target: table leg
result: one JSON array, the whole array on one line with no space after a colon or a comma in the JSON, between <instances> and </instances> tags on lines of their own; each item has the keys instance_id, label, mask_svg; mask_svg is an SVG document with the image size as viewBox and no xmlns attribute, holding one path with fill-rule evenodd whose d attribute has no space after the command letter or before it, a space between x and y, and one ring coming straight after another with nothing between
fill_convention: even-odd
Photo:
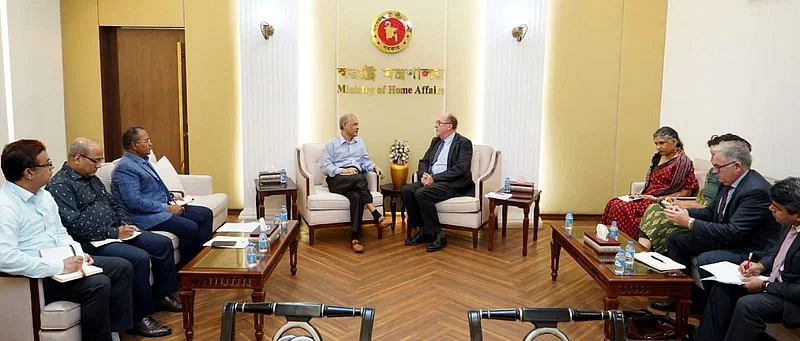
<instances>
[{"instance_id":1,"label":"table leg","mask_svg":"<svg viewBox=\"0 0 800 341\"><path fill-rule=\"evenodd\" d=\"M255 339L258 341L262 341L263 337L264 315L260 314L254 314L254 323ZM251 296L253 302L264 302L264 298L265 294L263 288L264 287L254 287Z\"/></svg>"},{"instance_id":2,"label":"table leg","mask_svg":"<svg viewBox=\"0 0 800 341\"><path fill-rule=\"evenodd\" d=\"M523 245L522 254L523 256L527 256L528 241L529 223L530 224L529 218L530 208L531 207L527 206L523 209L524 214L523 223ZM503 232L504 232L504 234L506 229L504 225Z\"/></svg>"},{"instance_id":3,"label":"table leg","mask_svg":"<svg viewBox=\"0 0 800 341\"><path fill-rule=\"evenodd\" d=\"M393 193L390 197L390 202L391 216L392 222L391 229L394 233L396 221L395 213L396 215L396 208L397 200L394 194Z\"/></svg>"},{"instance_id":4,"label":"table leg","mask_svg":"<svg viewBox=\"0 0 800 341\"><path fill-rule=\"evenodd\" d=\"M503 204L502 217L502 237L505 238L506 236L507 221L508 211L508 204Z\"/></svg>"},{"instance_id":5,"label":"table leg","mask_svg":"<svg viewBox=\"0 0 800 341\"><path fill-rule=\"evenodd\" d=\"M495 215L494 211L496 206L494 200L490 198L489 201L489 217L488 240L488 250L491 251L493 250L494 233L495 227L496 229Z\"/></svg>"},{"instance_id":6,"label":"table leg","mask_svg":"<svg viewBox=\"0 0 800 341\"><path fill-rule=\"evenodd\" d=\"M558 276L559 265L560 257L560 253L561 245L556 242L551 240L551 277L552 281L556 281Z\"/></svg>"},{"instance_id":7,"label":"table leg","mask_svg":"<svg viewBox=\"0 0 800 341\"><path fill-rule=\"evenodd\" d=\"M297 261L298 249L299 233L296 233L294 239L290 245L290 267L291 275L295 277L297 270Z\"/></svg>"},{"instance_id":8,"label":"table leg","mask_svg":"<svg viewBox=\"0 0 800 341\"><path fill-rule=\"evenodd\" d=\"M406 207L404 202L402 202L401 205L401 221L405 221L405 217Z\"/></svg>"},{"instance_id":9,"label":"table leg","mask_svg":"<svg viewBox=\"0 0 800 341\"><path fill-rule=\"evenodd\" d=\"M538 233L540 209L539 204L539 200L538 198L535 202L533 220L534 218L534 223L533 232L534 230L533 237L533 241L538 241Z\"/></svg>"},{"instance_id":10,"label":"table leg","mask_svg":"<svg viewBox=\"0 0 800 341\"><path fill-rule=\"evenodd\" d=\"M608 297L607 295L604 299L604 310L617 310L619 307L619 302L616 297ZM609 321L604 321L604 332L606 340L610 340L612 336L611 325Z\"/></svg>"},{"instance_id":11,"label":"table leg","mask_svg":"<svg viewBox=\"0 0 800 341\"><path fill-rule=\"evenodd\" d=\"M686 329L688 324L688 320L690 313L691 301L687 299L683 298L678 298L676 304L676 340L683 340L686 334Z\"/></svg>"},{"instance_id":12,"label":"table leg","mask_svg":"<svg viewBox=\"0 0 800 341\"><path fill-rule=\"evenodd\" d=\"M183 320L183 324L185 332L185 336L187 341L191 341L193 338L194 330L193 332L194 320L194 308L195 290L190 287L185 287L185 286L181 288L180 297L182 306Z\"/></svg>"},{"instance_id":13,"label":"table leg","mask_svg":"<svg viewBox=\"0 0 800 341\"><path fill-rule=\"evenodd\" d=\"M256 191L256 203L255 201L257 219L264 217L264 212L262 208L262 204L264 199L264 197L263 193L262 193L257 190Z\"/></svg>"},{"instance_id":14,"label":"table leg","mask_svg":"<svg viewBox=\"0 0 800 341\"><path fill-rule=\"evenodd\" d=\"M295 192L291 194L291 211L289 212L292 220L298 220L297 198L297 193Z\"/></svg>"}]
</instances>

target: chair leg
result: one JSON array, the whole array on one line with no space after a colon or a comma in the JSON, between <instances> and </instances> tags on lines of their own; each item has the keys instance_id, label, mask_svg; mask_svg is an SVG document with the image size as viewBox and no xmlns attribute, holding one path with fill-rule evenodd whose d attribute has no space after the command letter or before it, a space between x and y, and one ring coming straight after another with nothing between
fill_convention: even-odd
<instances>
[{"instance_id":1,"label":"chair leg","mask_svg":"<svg viewBox=\"0 0 800 341\"><path fill-rule=\"evenodd\" d=\"M383 228L382 228L377 224L376 223L378 238L379 240L383 238Z\"/></svg>"},{"instance_id":2,"label":"chair leg","mask_svg":"<svg viewBox=\"0 0 800 341\"><path fill-rule=\"evenodd\" d=\"M314 245L314 227L310 226L308 226L309 236L309 245L312 246Z\"/></svg>"},{"instance_id":3,"label":"chair leg","mask_svg":"<svg viewBox=\"0 0 800 341\"><path fill-rule=\"evenodd\" d=\"M477 249L478 241L478 229L474 230L473 229L472 233L473 249Z\"/></svg>"}]
</instances>

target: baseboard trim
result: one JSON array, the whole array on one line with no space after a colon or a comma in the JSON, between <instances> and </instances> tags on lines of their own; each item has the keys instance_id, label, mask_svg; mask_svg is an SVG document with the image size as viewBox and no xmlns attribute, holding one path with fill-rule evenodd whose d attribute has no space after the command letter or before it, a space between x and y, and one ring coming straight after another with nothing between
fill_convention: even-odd
<instances>
[{"instance_id":1,"label":"baseboard trim","mask_svg":"<svg viewBox=\"0 0 800 341\"><path fill-rule=\"evenodd\" d=\"M574 220L587 220L600 221L602 216L597 214L574 214L573 216ZM544 220L562 220L565 218L565 214L540 214L541 218Z\"/></svg>"}]
</instances>

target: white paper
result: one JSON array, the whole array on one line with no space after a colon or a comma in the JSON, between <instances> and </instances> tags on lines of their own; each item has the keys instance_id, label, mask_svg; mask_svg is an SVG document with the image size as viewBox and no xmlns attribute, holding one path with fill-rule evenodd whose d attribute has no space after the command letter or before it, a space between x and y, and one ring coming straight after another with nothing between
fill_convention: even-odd
<instances>
[{"instance_id":1,"label":"white paper","mask_svg":"<svg viewBox=\"0 0 800 341\"><path fill-rule=\"evenodd\" d=\"M107 239L99 241L93 241L89 243L95 247L99 247L112 243L125 241L133 239L142 234L140 233L142 232L136 231L129 237L124 239Z\"/></svg>"},{"instance_id":2,"label":"white paper","mask_svg":"<svg viewBox=\"0 0 800 341\"><path fill-rule=\"evenodd\" d=\"M40 250L41 257L45 259L62 261L67 258L75 256L80 256L84 257L84 262L82 267L87 276L103 272L102 268L97 267L93 265L88 265L85 260L85 255L79 243L73 243L73 244ZM84 277L80 270L72 273L53 276L54 279L60 282L66 282Z\"/></svg>"},{"instance_id":3,"label":"white paper","mask_svg":"<svg viewBox=\"0 0 800 341\"><path fill-rule=\"evenodd\" d=\"M681 264L676 262L668 257L662 255L654 252L636 252L634 255L635 260L645 264L660 271L677 270L685 269L685 266Z\"/></svg>"},{"instance_id":4,"label":"white paper","mask_svg":"<svg viewBox=\"0 0 800 341\"><path fill-rule=\"evenodd\" d=\"M249 242L249 237L241 237L221 236L217 236L202 245L205 247L211 246L213 242L218 241L232 241L236 242L236 246L227 246L221 248L226 248L241 249L246 248Z\"/></svg>"},{"instance_id":5,"label":"white paper","mask_svg":"<svg viewBox=\"0 0 800 341\"><path fill-rule=\"evenodd\" d=\"M597 238L601 240L605 241L609 240L607 238L609 234L609 230L608 229L604 224L597 224L596 230Z\"/></svg>"},{"instance_id":6,"label":"white paper","mask_svg":"<svg viewBox=\"0 0 800 341\"><path fill-rule=\"evenodd\" d=\"M219 228L216 232L242 233L250 233L254 231L259 228L259 223L255 222L248 223L226 223Z\"/></svg>"},{"instance_id":7,"label":"white paper","mask_svg":"<svg viewBox=\"0 0 800 341\"><path fill-rule=\"evenodd\" d=\"M190 196L186 195L188 196L184 196L182 199L178 199L174 200L174 201L176 205L184 206L193 201L194 201L194 198Z\"/></svg>"},{"instance_id":8,"label":"white paper","mask_svg":"<svg viewBox=\"0 0 800 341\"><path fill-rule=\"evenodd\" d=\"M730 262L724 261L716 263L701 266L699 267L714 275L711 277L704 278L701 280L709 280L716 281L721 283L739 285L744 284L743 280L744 276L738 271L739 265ZM763 281L770 279L765 276L758 276Z\"/></svg>"},{"instance_id":9,"label":"white paper","mask_svg":"<svg viewBox=\"0 0 800 341\"><path fill-rule=\"evenodd\" d=\"M486 198L492 198L502 200L507 200L512 197L512 194L508 193L500 193L494 192L490 192L485 195Z\"/></svg>"},{"instance_id":10,"label":"white paper","mask_svg":"<svg viewBox=\"0 0 800 341\"><path fill-rule=\"evenodd\" d=\"M624 202L630 202L642 200L644 199L640 197L635 198L629 195L624 195L619 197L618 198L618 199Z\"/></svg>"}]
</instances>

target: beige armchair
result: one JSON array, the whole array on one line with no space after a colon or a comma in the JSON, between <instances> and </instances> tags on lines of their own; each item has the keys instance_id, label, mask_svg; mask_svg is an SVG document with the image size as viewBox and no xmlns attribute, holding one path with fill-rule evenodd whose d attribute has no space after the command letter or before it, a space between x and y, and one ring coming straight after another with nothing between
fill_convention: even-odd
<instances>
[{"instance_id":1,"label":"beige armchair","mask_svg":"<svg viewBox=\"0 0 800 341\"><path fill-rule=\"evenodd\" d=\"M41 280L18 276L13 276L0 272L0 292L3 296L2 302L5 309L0 309L0 338L4 341L81 341L80 315L80 305L72 302L64 301L53 302L46 305Z\"/></svg>"},{"instance_id":2,"label":"beige armchair","mask_svg":"<svg viewBox=\"0 0 800 341\"><path fill-rule=\"evenodd\" d=\"M472 232L473 249L477 249L478 233L487 223L489 218L488 199L484 197L485 193L496 190L501 185L501 151L494 150L491 146L481 145L473 145L473 153L471 167L472 178L475 183L475 196L455 197L436 204L439 220L444 228L466 231ZM407 229L407 237L411 239L411 229ZM417 181L416 173L412 181Z\"/></svg>"},{"instance_id":3,"label":"beige armchair","mask_svg":"<svg viewBox=\"0 0 800 341\"><path fill-rule=\"evenodd\" d=\"M309 143L296 149L296 175L298 191L298 207L300 218L305 221L309 229L309 245L314 245L314 231L321 228L342 227L350 225L349 201L346 197L329 191L320 166L321 154L325 144ZM378 211L382 214L384 213L383 202L383 195L378 192L378 178L376 172L368 172L367 177L368 185L373 197L373 203ZM370 212L365 211L362 216L363 224L373 224L374 220ZM379 239L382 239L382 229L376 225Z\"/></svg>"}]
</instances>

